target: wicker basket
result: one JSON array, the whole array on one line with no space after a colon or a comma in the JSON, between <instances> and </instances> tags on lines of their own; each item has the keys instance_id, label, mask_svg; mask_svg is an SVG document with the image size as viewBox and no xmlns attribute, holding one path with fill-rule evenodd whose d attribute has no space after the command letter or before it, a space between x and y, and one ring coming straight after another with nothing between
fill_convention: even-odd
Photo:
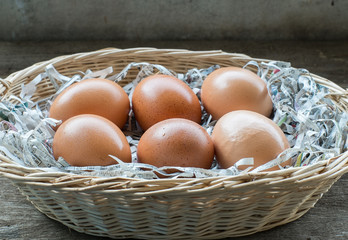
<instances>
[{"instance_id":1,"label":"wicker basket","mask_svg":"<svg viewBox=\"0 0 348 240\"><path fill-rule=\"evenodd\" d=\"M348 171L348 151L338 157L319 162L311 166L287 169L266 173L250 173L236 176L199 179L174 179L144 180L116 177L112 178L90 177L57 172L46 172L42 170L20 166L6 156L0 156L0 174L12 180L13 182L35 207L48 216L75 230L89 234L117 238L198 239L213 239L246 235L265 230L293 221L305 214L340 177ZM249 60L262 61L240 54L233 54L217 51L162 50L150 48L120 49L109 49L58 57L48 61L39 63L11 75L0 82L1 95L19 95L22 83L27 83L44 70L45 66L52 63L61 74L71 76L82 70L98 70L111 66L115 67L115 71L119 71L131 62L148 62L161 64L177 72L185 72L193 67L202 68L217 64L224 66L244 66ZM348 96L345 90L326 79L313 75L314 79L332 90L331 97L340 108L348 111ZM39 84L35 99L46 97L56 92L51 84L47 81ZM121 83L125 84L136 76L136 71L133 71Z\"/></svg>"}]
</instances>

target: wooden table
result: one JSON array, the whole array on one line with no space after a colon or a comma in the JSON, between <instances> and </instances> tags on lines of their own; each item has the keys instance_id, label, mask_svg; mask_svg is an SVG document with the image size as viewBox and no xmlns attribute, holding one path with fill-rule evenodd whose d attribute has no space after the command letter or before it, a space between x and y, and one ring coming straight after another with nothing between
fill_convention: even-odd
<instances>
[{"instance_id":1,"label":"wooden table","mask_svg":"<svg viewBox=\"0 0 348 240\"><path fill-rule=\"evenodd\" d=\"M311 72L327 78L343 87L348 89L348 41L307 42L293 41L260 42L246 41L176 41L142 42L95 41L93 42L0 42L0 77L4 78L11 73L29 66L37 62L50 59L56 56L85 51L90 51L108 47L126 48L135 47L178 48L196 50L214 50L219 49L229 52L243 53L253 57L287 61L291 62L294 67L306 68ZM307 240L326 239L348 239L348 174L346 174L319 200L315 207L302 217L294 222L263 232L236 239L303 239ZM55 221L48 218L33 207L7 179L0 177L0 240L15 239L70 239L104 239L76 232Z\"/></svg>"}]
</instances>

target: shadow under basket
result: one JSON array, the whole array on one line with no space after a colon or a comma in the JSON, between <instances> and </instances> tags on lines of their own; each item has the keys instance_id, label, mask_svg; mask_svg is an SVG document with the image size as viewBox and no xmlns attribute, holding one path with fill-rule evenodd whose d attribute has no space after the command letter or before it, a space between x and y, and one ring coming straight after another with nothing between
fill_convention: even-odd
<instances>
[{"instance_id":1,"label":"shadow under basket","mask_svg":"<svg viewBox=\"0 0 348 240\"><path fill-rule=\"evenodd\" d=\"M5 156L0 155L0 174L10 179L37 209L52 218L77 231L93 235L115 238L196 239L214 239L247 235L266 230L295 220L305 214L338 179L348 171L348 151L337 157L321 161L309 166L285 169L271 172L247 173L236 176L220 177L146 180L118 177L92 177L59 172L47 172L43 170L21 166ZM242 54L233 54L220 51L194 51L146 48L124 49L109 48L97 51L58 57L48 61L38 63L21 71L12 74L0 82L0 94L4 97L11 95L19 96L22 83L26 84L44 71L47 65L52 64L63 75L70 76L89 69L96 71L112 66L116 73L132 62L146 62L162 65L177 72L184 73L191 68L205 68L215 64L222 66L236 66L241 67L251 60L267 62L270 60L255 59ZM326 79L312 75L315 81L329 88L332 93L331 97L340 108L347 112L348 106L348 92ZM37 93L33 96L33 100L44 98L55 93L55 89L48 81L39 83ZM136 77L137 71L131 71L119 84L124 85Z\"/></svg>"}]
</instances>

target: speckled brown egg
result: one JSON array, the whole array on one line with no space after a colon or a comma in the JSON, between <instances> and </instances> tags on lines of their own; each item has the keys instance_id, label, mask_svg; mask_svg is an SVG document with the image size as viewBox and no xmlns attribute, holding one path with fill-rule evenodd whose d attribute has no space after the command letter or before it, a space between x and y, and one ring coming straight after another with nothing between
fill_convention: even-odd
<instances>
[{"instance_id":1,"label":"speckled brown egg","mask_svg":"<svg viewBox=\"0 0 348 240\"><path fill-rule=\"evenodd\" d=\"M64 121L65 121L71 117L82 114L95 114L106 118L113 122L120 128L124 126L128 118L128 114L130 110L130 103L127 93L116 83L109 80L97 78L98 79L91 79L83 80L70 86L60 93L53 102L50 109L49 117Z\"/></svg>"},{"instance_id":2,"label":"speckled brown egg","mask_svg":"<svg viewBox=\"0 0 348 240\"><path fill-rule=\"evenodd\" d=\"M132 99L132 105L135 117L137 121L144 131L156 123L169 118L183 118L191 120L199 124L201 120L201 107L198 98L187 84L172 76L157 74L148 77L142 80L135 88Z\"/></svg>"},{"instance_id":3,"label":"speckled brown egg","mask_svg":"<svg viewBox=\"0 0 348 240\"><path fill-rule=\"evenodd\" d=\"M287 138L280 128L270 119L258 113L245 110L238 110L226 114L217 121L212 134L212 139L214 143L216 158L219 164L223 168L227 168L234 165L239 160L243 158L254 158L254 168L264 164L276 158L283 151L290 147ZM276 166L267 170L276 170L280 168ZM250 166L244 166L239 169L244 169Z\"/></svg>"},{"instance_id":4,"label":"speckled brown egg","mask_svg":"<svg viewBox=\"0 0 348 240\"><path fill-rule=\"evenodd\" d=\"M174 118L162 121L152 126L144 133L139 142L137 151L138 161L144 163L153 165L159 167L165 166L188 167L193 167L209 169L211 167L214 156L214 147L211 138L204 128L191 120Z\"/></svg>"},{"instance_id":5,"label":"speckled brown egg","mask_svg":"<svg viewBox=\"0 0 348 240\"><path fill-rule=\"evenodd\" d=\"M271 115L273 106L272 101L268 93L266 83L256 74L246 69L235 67L224 67L214 71L210 74L207 77L204 81L201 90L201 98L204 108L212 115L213 119L217 120L225 114L232 111L239 110L247 110L254 111L268 117Z\"/></svg>"},{"instance_id":6,"label":"speckled brown egg","mask_svg":"<svg viewBox=\"0 0 348 240\"><path fill-rule=\"evenodd\" d=\"M112 158L109 155L115 156L125 162L131 162L131 154L130 147L126 138L122 131L113 123L107 119L97 115L87 114L83 114L68 119L60 126L55 134L53 142L53 153L56 160L61 156L72 166L104 166L118 163Z\"/></svg>"}]
</instances>

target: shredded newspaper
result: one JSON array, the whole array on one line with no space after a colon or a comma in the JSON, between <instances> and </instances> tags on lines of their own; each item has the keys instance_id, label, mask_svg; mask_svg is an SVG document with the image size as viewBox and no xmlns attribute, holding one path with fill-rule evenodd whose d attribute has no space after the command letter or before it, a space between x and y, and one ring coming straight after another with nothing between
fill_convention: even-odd
<instances>
[{"instance_id":1,"label":"shredded newspaper","mask_svg":"<svg viewBox=\"0 0 348 240\"><path fill-rule=\"evenodd\" d=\"M250 171L250 167L242 171L237 168L242 165L253 165L253 158L240 159L235 165L227 169L220 169L216 161L214 161L211 169L172 167L158 167L138 162L136 152L138 143L142 133L131 110L128 122L123 130L131 147L132 157L132 163L125 163L113 156L116 164L109 166L95 166L79 167L71 166L61 157L57 160L53 157L52 144L55 132L52 128L61 122L48 117L49 108L54 98L70 85L91 78L104 78L117 82L125 78L130 69L139 69L138 76L131 82L123 87L130 99L137 84L144 78L157 72L175 76L186 83L200 99L200 89L205 78L220 66L214 65L205 69L192 69L184 73L177 73L157 64L143 62L139 63L131 63L120 72L113 75L113 68L109 67L96 72L88 71L69 77L60 74L52 65L48 65L45 70L30 82L22 87L20 97L12 96L0 101L0 152L19 164L29 167L43 168L47 171L60 171L93 176L115 176L148 179L156 179L160 175L173 178L192 177L199 178L237 175L244 171ZM263 165L251 170L253 172L263 171L275 166L283 168L280 164L292 158L293 165L286 167L296 167L309 165L338 155L347 150L348 114L338 108L329 96L329 89L315 82L307 70L294 68L288 62L279 62L259 63L251 61L243 67L253 66L258 69L257 74L266 82L274 107L272 118L284 132L292 148L283 151L278 157ZM57 91L54 95L38 101L32 101L38 84L45 79L49 79ZM214 128L216 121L212 121L212 117L202 107L202 125L210 135ZM169 168L178 170L173 173L167 173Z\"/></svg>"}]
</instances>

